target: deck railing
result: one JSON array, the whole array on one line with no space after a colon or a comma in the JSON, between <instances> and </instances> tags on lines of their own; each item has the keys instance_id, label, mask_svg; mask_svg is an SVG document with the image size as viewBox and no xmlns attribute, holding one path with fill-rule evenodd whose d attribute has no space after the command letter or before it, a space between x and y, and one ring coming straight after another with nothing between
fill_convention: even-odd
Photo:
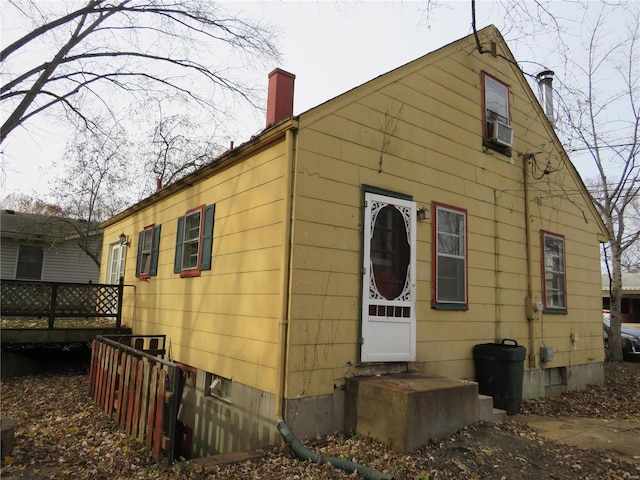
<instances>
[{"instance_id":1,"label":"deck railing","mask_svg":"<svg viewBox=\"0 0 640 480\"><path fill-rule=\"evenodd\" d=\"M117 329L121 327L121 317L124 283L108 284L51 282L12 280L1 279L0 295L2 302L2 317L41 317L48 318L48 329L55 329L55 319L75 317L98 318L110 317L115 319Z\"/></svg>"}]
</instances>

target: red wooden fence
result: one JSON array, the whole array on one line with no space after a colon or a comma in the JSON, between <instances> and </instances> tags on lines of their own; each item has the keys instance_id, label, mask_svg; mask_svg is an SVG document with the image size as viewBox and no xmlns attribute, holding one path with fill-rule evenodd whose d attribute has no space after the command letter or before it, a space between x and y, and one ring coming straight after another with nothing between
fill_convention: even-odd
<instances>
[{"instance_id":1,"label":"red wooden fence","mask_svg":"<svg viewBox=\"0 0 640 480\"><path fill-rule=\"evenodd\" d=\"M111 416L122 430L150 448L156 461L160 462L163 455L170 465L174 460L175 430L179 397L178 392L180 377L180 370L176 364L127 345L144 337L138 336L117 336L118 341L99 335L92 345L92 353L90 371L90 393L93 399L107 414ZM148 349L156 354L164 350L158 350L156 341L156 348Z\"/></svg>"}]
</instances>

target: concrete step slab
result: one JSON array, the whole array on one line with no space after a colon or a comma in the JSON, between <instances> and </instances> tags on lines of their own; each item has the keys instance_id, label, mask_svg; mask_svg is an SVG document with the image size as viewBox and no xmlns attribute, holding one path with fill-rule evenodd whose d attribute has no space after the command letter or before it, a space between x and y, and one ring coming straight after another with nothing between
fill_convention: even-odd
<instances>
[{"instance_id":1,"label":"concrete step slab","mask_svg":"<svg viewBox=\"0 0 640 480\"><path fill-rule=\"evenodd\" d=\"M507 416L507 412L504 410L496 408L492 408L492 419L491 421L500 423L506 421Z\"/></svg>"},{"instance_id":2,"label":"concrete step slab","mask_svg":"<svg viewBox=\"0 0 640 480\"><path fill-rule=\"evenodd\" d=\"M433 440L438 440L478 421L478 384L471 381L413 373L368 377L356 377L347 380L345 402L345 430L369 436L390 444L391 448L399 452L408 452Z\"/></svg>"},{"instance_id":3,"label":"concrete step slab","mask_svg":"<svg viewBox=\"0 0 640 480\"><path fill-rule=\"evenodd\" d=\"M494 417L493 398L490 396L479 394L478 397L478 421L482 421L489 422L494 421Z\"/></svg>"}]
</instances>

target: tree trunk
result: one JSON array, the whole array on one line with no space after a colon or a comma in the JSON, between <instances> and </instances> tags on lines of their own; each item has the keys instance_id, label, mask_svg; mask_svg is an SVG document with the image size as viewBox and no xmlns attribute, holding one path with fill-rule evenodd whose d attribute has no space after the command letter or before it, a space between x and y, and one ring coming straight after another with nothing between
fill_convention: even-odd
<instances>
[{"instance_id":1,"label":"tree trunk","mask_svg":"<svg viewBox=\"0 0 640 480\"><path fill-rule=\"evenodd\" d=\"M615 362L622 362L623 358L621 328L621 311L622 289L621 260L621 253L616 242L611 242L612 257L611 264L612 270L610 273L610 331L608 339L609 345L609 360Z\"/></svg>"}]
</instances>

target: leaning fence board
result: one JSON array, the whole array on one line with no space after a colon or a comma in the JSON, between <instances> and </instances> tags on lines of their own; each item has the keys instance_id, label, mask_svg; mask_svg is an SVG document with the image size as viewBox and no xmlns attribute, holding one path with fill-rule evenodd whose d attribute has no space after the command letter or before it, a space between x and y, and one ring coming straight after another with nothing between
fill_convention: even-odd
<instances>
[{"instance_id":1,"label":"leaning fence board","mask_svg":"<svg viewBox=\"0 0 640 480\"><path fill-rule=\"evenodd\" d=\"M94 398L97 402L99 395L101 385L100 380L100 373L102 358L102 350L104 346L101 342L98 345L98 350L96 356L96 365L95 370L96 380L94 388Z\"/></svg>"},{"instance_id":2,"label":"leaning fence board","mask_svg":"<svg viewBox=\"0 0 640 480\"><path fill-rule=\"evenodd\" d=\"M119 425L122 430L126 430L126 417L128 409L129 384L130 378L130 373L132 358L129 354L126 358L124 378L124 388L122 400L122 409L120 415L119 421Z\"/></svg>"},{"instance_id":3,"label":"leaning fence board","mask_svg":"<svg viewBox=\"0 0 640 480\"><path fill-rule=\"evenodd\" d=\"M110 370L111 363L114 351L113 349L107 348L105 353L104 370L104 375L102 396L101 401L103 410L108 413L107 405L108 405Z\"/></svg>"},{"instance_id":4,"label":"leaning fence board","mask_svg":"<svg viewBox=\"0 0 640 480\"><path fill-rule=\"evenodd\" d=\"M95 400L97 388L97 373L98 353L101 343L94 340L92 343L91 364L90 369L90 392L91 395Z\"/></svg>"},{"instance_id":5,"label":"leaning fence board","mask_svg":"<svg viewBox=\"0 0 640 480\"><path fill-rule=\"evenodd\" d=\"M116 389L117 383L116 383L118 371L118 364L120 355L119 351L114 349L114 355L111 364L109 382L109 399L107 409L110 416L113 412L116 394Z\"/></svg>"},{"instance_id":6,"label":"leaning fence board","mask_svg":"<svg viewBox=\"0 0 640 480\"><path fill-rule=\"evenodd\" d=\"M119 364L118 388L117 395L117 407L116 407L114 419L119 426L120 424L120 420L123 411L125 407L124 406L123 398L124 394L125 376L126 363L128 356L127 354L123 352Z\"/></svg>"},{"instance_id":7,"label":"leaning fence board","mask_svg":"<svg viewBox=\"0 0 640 480\"><path fill-rule=\"evenodd\" d=\"M174 460L175 428L178 407L179 367L174 363L125 345L128 339L119 338L117 342L98 335L92 346L89 387L92 398L102 409L112 417L117 425L128 434L142 442L151 450L154 459L159 462L164 454L169 464Z\"/></svg>"},{"instance_id":8,"label":"leaning fence board","mask_svg":"<svg viewBox=\"0 0 640 480\"><path fill-rule=\"evenodd\" d=\"M96 346L97 344L96 340L91 341L91 358L90 362L89 383L89 390L92 397L94 396L95 378L95 360L97 348Z\"/></svg>"},{"instance_id":9,"label":"leaning fence board","mask_svg":"<svg viewBox=\"0 0 640 480\"><path fill-rule=\"evenodd\" d=\"M152 440L153 436L153 430L155 422L156 402L156 397L158 373L159 367L156 365L154 365L151 371L151 382L150 389L148 410L147 427L145 443L147 445L151 445Z\"/></svg>"},{"instance_id":10,"label":"leaning fence board","mask_svg":"<svg viewBox=\"0 0 640 480\"><path fill-rule=\"evenodd\" d=\"M137 440L143 443L145 436L146 428L146 423L148 415L148 410L150 381L149 362L147 358L143 358L143 371L142 394L140 406L139 421Z\"/></svg>"},{"instance_id":11,"label":"leaning fence board","mask_svg":"<svg viewBox=\"0 0 640 480\"><path fill-rule=\"evenodd\" d=\"M158 381L158 386L156 396L156 406L155 421L153 437L153 458L157 461L159 461L162 442L162 432L165 391L165 372L161 369Z\"/></svg>"},{"instance_id":12,"label":"leaning fence board","mask_svg":"<svg viewBox=\"0 0 640 480\"><path fill-rule=\"evenodd\" d=\"M102 371L101 390L100 403L104 411L106 411L106 403L108 380L108 373L109 361L112 354L112 349L106 347L103 354Z\"/></svg>"},{"instance_id":13,"label":"leaning fence board","mask_svg":"<svg viewBox=\"0 0 640 480\"><path fill-rule=\"evenodd\" d=\"M107 348L105 359L104 383L103 394L103 400L102 398L103 406L103 410L108 413L109 392L111 367L113 359L115 353L114 349Z\"/></svg>"},{"instance_id":14,"label":"leaning fence board","mask_svg":"<svg viewBox=\"0 0 640 480\"><path fill-rule=\"evenodd\" d=\"M102 346L99 353L99 366L98 387L97 402L100 407L103 407L102 402L104 387L104 378L105 360L107 349L105 346Z\"/></svg>"},{"instance_id":15,"label":"leaning fence board","mask_svg":"<svg viewBox=\"0 0 640 480\"><path fill-rule=\"evenodd\" d=\"M127 402L127 412L125 426L125 430L127 434L131 434L131 427L134 409L135 390L135 386L137 373L137 369L138 359L132 356L131 368L130 366L129 388L129 392Z\"/></svg>"},{"instance_id":16,"label":"leaning fence board","mask_svg":"<svg viewBox=\"0 0 640 480\"><path fill-rule=\"evenodd\" d=\"M139 420L141 401L142 391L143 359L139 359L137 365L136 382L134 404L134 411L132 421L132 426L131 433L134 438L138 437Z\"/></svg>"}]
</instances>

